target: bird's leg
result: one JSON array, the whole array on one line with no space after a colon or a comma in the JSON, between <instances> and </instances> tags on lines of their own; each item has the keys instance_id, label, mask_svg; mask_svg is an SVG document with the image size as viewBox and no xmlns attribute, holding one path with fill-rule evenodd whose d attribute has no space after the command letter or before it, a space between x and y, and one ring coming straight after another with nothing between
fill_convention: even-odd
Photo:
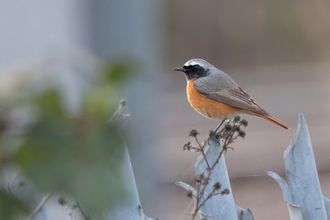
<instances>
[{"instance_id":1,"label":"bird's leg","mask_svg":"<svg viewBox=\"0 0 330 220\"><path fill-rule=\"evenodd\" d=\"M215 134L218 130L227 119L228 118L224 118L219 124L216 128L214 132Z\"/></svg>"}]
</instances>

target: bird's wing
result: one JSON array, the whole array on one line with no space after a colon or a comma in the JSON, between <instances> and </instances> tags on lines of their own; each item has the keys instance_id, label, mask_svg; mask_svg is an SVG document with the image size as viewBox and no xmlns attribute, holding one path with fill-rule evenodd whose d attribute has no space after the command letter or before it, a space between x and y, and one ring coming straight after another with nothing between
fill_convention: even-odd
<instances>
[{"instance_id":1,"label":"bird's wing","mask_svg":"<svg viewBox=\"0 0 330 220\"><path fill-rule=\"evenodd\" d=\"M204 82L200 80L194 81L194 86L199 93L206 97L216 101L221 102L227 105L251 111L260 114L265 115L269 114L257 104L248 94L235 84L228 83L224 84L220 82L217 86L216 81Z\"/></svg>"}]
</instances>

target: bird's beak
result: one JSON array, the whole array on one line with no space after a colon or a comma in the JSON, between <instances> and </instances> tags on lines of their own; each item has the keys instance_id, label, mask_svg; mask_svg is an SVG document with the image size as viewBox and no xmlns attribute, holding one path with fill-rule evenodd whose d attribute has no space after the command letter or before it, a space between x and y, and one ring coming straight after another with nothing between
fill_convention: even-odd
<instances>
[{"instance_id":1,"label":"bird's beak","mask_svg":"<svg viewBox=\"0 0 330 220\"><path fill-rule=\"evenodd\" d=\"M186 70L182 67L180 67L172 69L175 71L179 71L184 72Z\"/></svg>"}]
</instances>

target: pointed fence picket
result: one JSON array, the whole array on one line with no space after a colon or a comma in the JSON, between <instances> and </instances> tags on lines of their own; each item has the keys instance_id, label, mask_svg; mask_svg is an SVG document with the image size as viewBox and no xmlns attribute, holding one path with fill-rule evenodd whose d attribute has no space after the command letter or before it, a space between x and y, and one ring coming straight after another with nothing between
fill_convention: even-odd
<instances>
[{"instance_id":1,"label":"pointed fence picket","mask_svg":"<svg viewBox=\"0 0 330 220\"><path fill-rule=\"evenodd\" d=\"M217 182L221 183L221 188L230 190L228 194L222 195L221 194L212 196L205 204L201 207L200 212L201 219L213 220L218 219L226 219L239 220L243 219L248 220L254 220L253 215L251 210L244 210L237 206L235 204L232 192L229 178L225 161L224 153L220 159L213 172L212 173L212 177L206 187L205 193L202 198L202 201L206 199L206 196L210 194L215 183ZM214 137L211 136L208 142L208 149L205 154L207 161L211 164L213 164L222 150L221 142ZM197 177L201 174L207 175L207 167L206 162L204 157L200 156L195 163L196 175ZM176 183L176 184L186 189L187 190L192 191L195 196L197 192L192 186L180 181Z\"/></svg>"},{"instance_id":2,"label":"pointed fence picket","mask_svg":"<svg viewBox=\"0 0 330 220\"><path fill-rule=\"evenodd\" d=\"M284 158L288 182L285 182L278 174L271 172L267 172L267 174L275 179L279 184L283 192L283 196L288 206L291 220L311 219L324 220L329 220L330 218L329 212L330 208L329 200L321 194L322 193L317 170L307 124L304 116L300 113L297 132L295 137L284 153Z\"/></svg>"},{"instance_id":3,"label":"pointed fence picket","mask_svg":"<svg viewBox=\"0 0 330 220\"><path fill-rule=\"evenodd\" d=\"M125 145L122 160L122 165L121 170L123 181L126 185L127 192L125 197L125 201L115 210L113 210L107 213L105 218L101 219L108 220L155 220L146 216L143 212L138 193L134 176L129 154L127 147ZM34 209L40 204L41 198L38 194L30 185L27 181L24 181L24 184L21 184L22 180L20 177L16 177L9 187L11 193L12 193L19 198L28 205L32 209ZM35 215L34 220L48 220L53 218L48 216L45 206L43 206L39 212ZM22 220L27 219L26 217L21 217L16 220Z\"/></svg>"},{"instance_id":4,"label":"pointed fence picket","mask_svg":"<svg viewBox=\"0 0 330 220\"><path fill-rule=\"evenodd\" d=\"M280 176L273 172L267 172L267 174L275 179L279 184L283 192L284 199L288 205L289 212L291 220L330 220L330 200L322 195L320 184L307 125L304 115L300 114L299 119L297 133L294 139L287 149L284 153L284 158L288 183L285 182ZM224 155L222 155L217 168L212 175L212 182L209 187L212 187L215 182L219 182L230 190L230 194L226 195L217 195L207 201L200 210L201 219L210 219L214 220L229 219L250 220L254 219L251 209L244 210L235 205L231 190L230 183L225 162ZM213 162L221 150L221 146L218 140L211 139L208 150L206 153L206 159ZM195 165L197 175L206 171L205 159L198 159ZM196 194L194 187L182 182L177 182L178 185ZM237 213L232 212L236 207Z\"/></svg>"},{"instance_id":5,"label":"pointed fence picket","mask_svg":"<svg viewBox=\"0 0 330 220\"><path fill-rule=\"evenodd\" d=\"M117 220L153 220L145 215L143 212L138 193L136 184L132 167L129 154L127 147L125 147L123 155L122 164L122 168L121 172L123 176L123 181L126 185L126 189L128 190L123 205L115 210L108 213L106 219L108 220L112 219Z\"/></svg>"}]
</instances>

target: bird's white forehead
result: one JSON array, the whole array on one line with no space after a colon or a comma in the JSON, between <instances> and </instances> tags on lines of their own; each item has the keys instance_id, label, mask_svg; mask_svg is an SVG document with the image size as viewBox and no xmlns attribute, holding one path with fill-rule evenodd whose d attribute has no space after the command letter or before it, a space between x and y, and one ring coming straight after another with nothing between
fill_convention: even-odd
<instances>
[{"instance_id":1,"label":"bird's white forehead","mask_svg":"<svg viewBox=\"0 0 330 220\"><path fill-rule=\"evenodd\" d=\"M196 65L196 64L200 65L201 64L194 60L190 60L188 61L183 65L185 66L189 66Z\"/></svg>"},{"instance_id":2,"label":"bird's white forehead","mask_svg":"<svg viewBox=\"0 0 330 220\"><path fill-rule=\"evenodd\" d=\"M205 68L208 67L208 63L204 60L200 59L192 59L188 61L183 65L186 66L190 66L197 65L201 66Z\"/></svg>"}]
</instances>

